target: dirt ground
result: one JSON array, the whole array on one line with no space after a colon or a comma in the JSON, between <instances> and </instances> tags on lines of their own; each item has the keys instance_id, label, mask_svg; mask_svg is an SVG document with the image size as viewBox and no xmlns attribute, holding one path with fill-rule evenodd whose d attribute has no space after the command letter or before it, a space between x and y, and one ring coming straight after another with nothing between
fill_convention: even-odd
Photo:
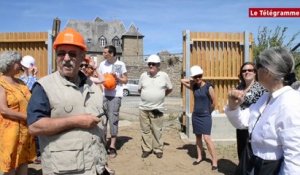
<instances>
[{"instance_id":1,"label":"dirt ground","mask_svg":"<svg viewBox=\"0 0 300 175\"><path fill-rule=\"evenodd\" d=\"M237 158L235 145L216 145L218 157L218 165L219 169L216 171L211 171L211 163L210 156L207 150L205 150L206 154L206 159L198 165L192 165L192 163L196 157L196 148L194 144L187 140L180 139L180 136L178 126L171 124L165 127L163 135L164 143L164 151L163 158L159 159L153 154L146 158L145 159L141 158L141 148L140 146L141 140L139 123L136 121L126 121L124 125L120 125L117 146L118 157L109 159L109 166L114 169L116 175L205 175L222 174L229 175L233 174L237 163ZM30 164L30 175L42 175L40 165Z\"/></svg>"}]
</instances>

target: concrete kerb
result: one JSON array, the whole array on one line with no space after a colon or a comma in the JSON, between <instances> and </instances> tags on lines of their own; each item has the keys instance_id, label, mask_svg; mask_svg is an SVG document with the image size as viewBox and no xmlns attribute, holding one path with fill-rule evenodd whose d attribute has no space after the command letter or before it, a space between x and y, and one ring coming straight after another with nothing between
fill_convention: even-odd
<instances>
[{"instance_id":1,"label":"concrete kerb","mask_svg":"<svg viewBox=\"0 0 300 175\"><path fill-rule=\"evenodd\" d=\"M213 121L212 122L212 130L211 137L215 144L228 145L236 144L236 130L231 124L228 120L225 114L216 114L212 116ZM186 132L180 134L181 138L186 141L195 143L195 136L193 133L192 125L191 120L191 115L188 115L187 118L187 123L188 127L186 128Z\"/></svg>"},{"instance_id":2,"label":"concrete kerb","mask_svg":"<svg viewBox=\"0 0 300 175\"><path fill-rule=\"evenodd\" d=\"M166 130L169 127L178 130L181 139L187 142L191 142L195 143L195 136L192 131L191 114L187 116L186 133L179 132L181 131L181 124L179 120L183 111L182 106L182 98L173 98L168 97L165 102L165 106L167 110L165 111L164 116L164 126ZM212 118L213 119L212 124L212 132L211 136L215 144L236 144L236 131L235 129L228 120L225 114L214 114ZM120 121L120 126L122 122L125 125L129 124L132 122L138 121L139 110L138 107L138 103L131 105L127 105L121 106L120 115L120 120L127 120L125 121Z\"/></svg>"},{"instance_id":3,"label":"concrete kerb","mask_svg":"<svg viewBox=\"0 0 300 175\"><path fill-rule=\"evenodd\" d=\"M235 129L230 123L225 115L226 114L219 114L213 116L212 134L211 135L212 139L216 145L229 145L236 144L236 140ZM167 129L171 128L177 130L179 133L180 138L185 142L191 143L195 143L195 136L192 131L192 126L190 121L189 127L186 128L189 129L189 132L181 132L181 124L179 120L180 116L180 113L172 113L170 114L165 114L164 117L164 128ZM136 115L131 115L131 117L125 116L121 117L123 115L120 115L120 119L121 119L120 123L120 127L125 126L129 126L133 122L137 122L138 120L138 116ZM191 120L190 117L189 120Z\"/></svg>"}]
</instances>

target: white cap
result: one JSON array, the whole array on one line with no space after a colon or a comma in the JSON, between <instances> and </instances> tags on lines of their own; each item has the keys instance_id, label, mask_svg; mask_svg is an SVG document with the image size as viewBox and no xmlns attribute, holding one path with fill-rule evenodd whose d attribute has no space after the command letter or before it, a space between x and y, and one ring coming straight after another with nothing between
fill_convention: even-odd
<instances>
[{"instance_id":1,"label":"white cap","mask_svg":"<svg viewBox=\"0 0 300 175\"><path fill-rule=\"evenodd\" d=\"M153 54L149 56L147 60L148 64L149 62L156 63L160 63L160 57L158 55L154 54Z\"/></svg>"},{"instance_id":2,"label":"white cap","mask_svg":"<svg viewBox=\"0 0 300 175\"><path fill-rule=\"evenodd\" d=\"M195 65L191 67L190 70L191 75L189 76L193 76L191 77L198 75L203 74L203 71L201 67L197 65Z\"/></svg>"},{"instance_id":3,"label":"white cap","mask_svg":"<svg viewBox=\"0 0 300 175\"><path fill-rule=\"evenodd\" d=\"M28 55L27 55L23 57L21 61L21 65L27 68L29 68L35 65L35 60L32 56Z\"/></svg>"}]
</instances>

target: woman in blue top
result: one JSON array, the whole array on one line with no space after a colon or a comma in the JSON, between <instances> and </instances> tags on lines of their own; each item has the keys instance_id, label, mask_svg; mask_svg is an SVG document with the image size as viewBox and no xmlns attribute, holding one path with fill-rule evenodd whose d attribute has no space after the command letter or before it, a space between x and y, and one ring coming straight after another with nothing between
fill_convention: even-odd
<instances>
[{"instance_id":1,"label":"woman in blue top","mask_svg":"<svg viewBox=\"0 0 300 175\"><path fill-rule=\"evenodd\" d=\"M194 109L192 115L192 120L193 132L196 137L197 154L198 154L197 160L193 162L193 166L199 164L203 159L201 154L204 150L203 151L202 135L206 143L208 150L211 155L212 159L212 170L217 170L217 158L215 148L210 136L211 134L212 122L211 113L214 109L215 103L215 97L213 88L211 84L207 83L202 80L203 71L200 66L195 65L191 67L191 75L192 79L182 79L181 81L184 86L189 89L193 91L194 97Z\"/></svg>"}]
</instances>

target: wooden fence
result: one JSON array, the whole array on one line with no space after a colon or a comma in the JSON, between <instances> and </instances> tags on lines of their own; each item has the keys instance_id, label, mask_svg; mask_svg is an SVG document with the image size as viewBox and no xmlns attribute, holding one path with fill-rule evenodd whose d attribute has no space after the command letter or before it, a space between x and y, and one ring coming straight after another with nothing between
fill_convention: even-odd
<instances>
[{"instance_id":1,"label":"wooden fence","mask_svg":"<svg viewBox=\"0 0 300 175\"><path fill-rule=\"evenodd\" d=\"M244 33L223 33L201 32L191 32L187 31L183 33L183 66L182 68L184 73L183 76L189 76L189 68L194 65L199 65L204 69L203 79L212 83L214 86L217 102L216 108L220 113L224 112L224 107L227 103L227 96L228 90L237 86L238 82L238 77L240 66L246 61L253 61L251 43L253 43L253 39L252 34ZM182 88L183 95L183 105L186 112L184 113L191 113L193 109L193 96L192 92L186 90L186 88Z\"/></svg>"},{"instance_id":2,"label":"wooden fence","mask_svg":"<svg viewBox=\"0 0 300 175\"><path fill-rule=\"evenodd\" d=\"M42 77L48 74L47 72L48 70L48 49L47 45L48 41L48 33L46 32L20 32L16 33L12 32L10 33L0 33L0 52L7 51L16 51L20 52L23 56L28 55L30 55L34 57L36 61L36 65L38 68L39 74L38 72L38 77Z\"/></svg>"}]
</instances>

